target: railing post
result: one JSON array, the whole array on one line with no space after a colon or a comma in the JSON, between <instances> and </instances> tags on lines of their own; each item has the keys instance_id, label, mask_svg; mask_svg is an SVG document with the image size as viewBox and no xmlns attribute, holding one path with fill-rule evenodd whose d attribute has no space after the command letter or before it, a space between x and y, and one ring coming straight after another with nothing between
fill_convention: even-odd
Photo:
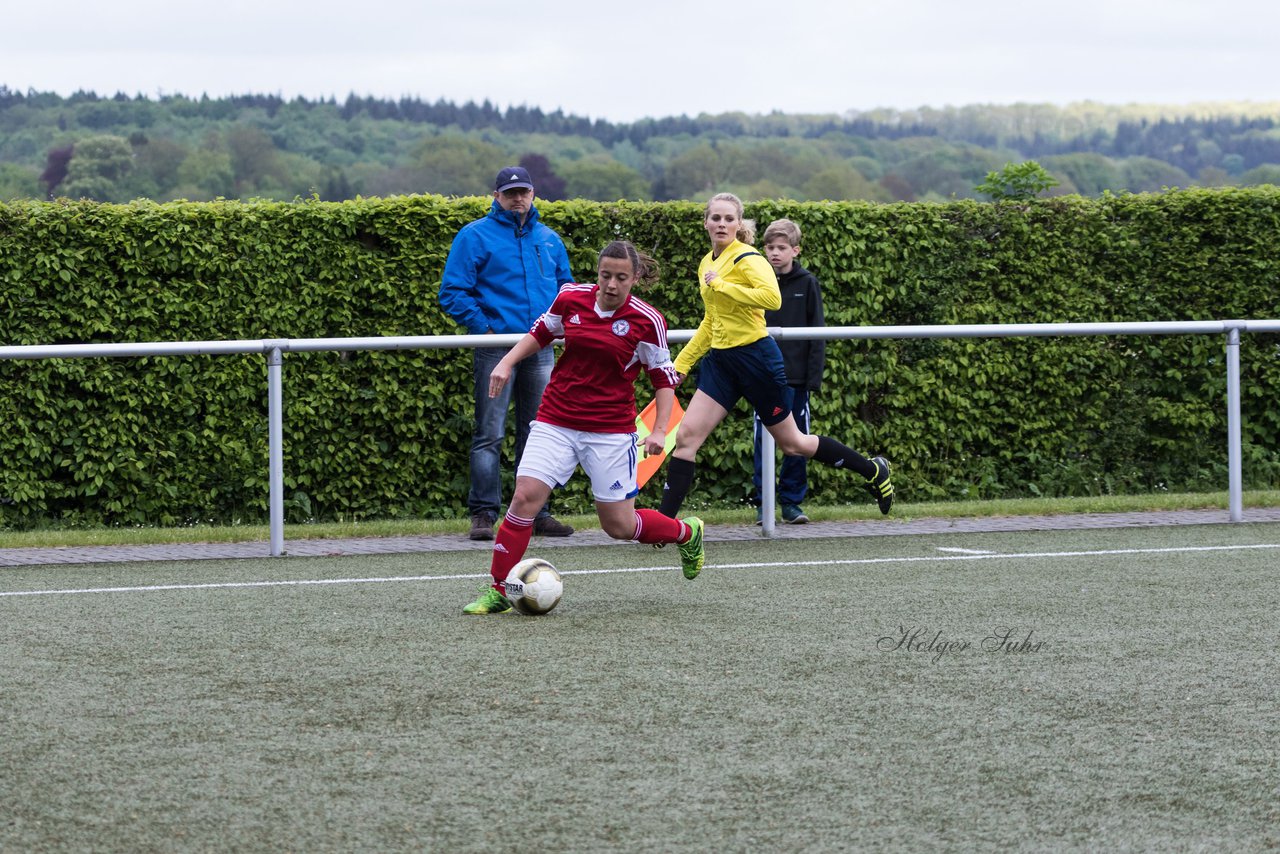
<instances>
[{"instance_id":1,"label":"railing post","mask_svg":"<svg viewBox=\"0 0 1280 854\"><path fill-rule=\"evenodd\" d=\"M762 532L764 537L772 537L775 532L776 473L776 443L768 429L761 424L761 479L760 502Z\"/></svg>"},{"instance_id":2,"label":"railing post","mask_svg":"<svg viewBox=\"0 0 1280 854\"><path fill-rule=\"evenodd\" d=\"M1227 373L1227 418L1229 485L1229 517L1232 522L1243 522L1242 479L1241 402L1240 383L1240 326L1230 324L1227 331L1226 353Z\"/></svg>"},{"instance_id":3,"label":"railing post","mask_svg":"<svg viewBox=\"0 0 1280 854\"><path fill-rule=\"evenodd\" d=\"M267 354L268 376L269 458L269 503L270 555L276 557L284 555L284 524L282 412L282 349L273 341Z\"/></svg>"}]
</instances>

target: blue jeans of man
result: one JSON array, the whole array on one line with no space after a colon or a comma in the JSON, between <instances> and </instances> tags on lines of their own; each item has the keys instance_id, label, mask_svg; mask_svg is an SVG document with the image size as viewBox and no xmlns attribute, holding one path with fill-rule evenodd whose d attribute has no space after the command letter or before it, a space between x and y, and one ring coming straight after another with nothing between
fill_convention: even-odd
<instances>
[{"instance_id":1,"label":"blue jeans of man","mask_svg":"<svg viewBox=\"0 0 1280 854\"><path fill-rule=\"evenodd\" d=\"M531 424L535 417L554 364L553 348L547 347L517 364L510 381L497 397L490 399L488 395L490 374L509 348L478 348L474 350L474 372L475 425L470 454L471 485L468 500L470 515L485 513L499 519L502 502L502 481L501 458L508 412L514 403L516 428L515 467L519 465ZM537 515L545 516L549 511L544 507Z\"/></svg>"},{"instance_id":2,"label":"blue jeans of man","mask_svg":"<svg viewBox=\"0 0 1280 854\"><path fill-rule=\"evenodd\" d=\"M776 497L778 505L800 505L807 496L807 457L784 455L777 484ZM804 388L792 386L792 414L800 431L807 435L810 431L809 391ZM760 504L763 465L761 443L763 426L757 416L754 420L754 467L755 503ZM770 460L770 470L774 466Z\"/></svg>"}]
</instances>

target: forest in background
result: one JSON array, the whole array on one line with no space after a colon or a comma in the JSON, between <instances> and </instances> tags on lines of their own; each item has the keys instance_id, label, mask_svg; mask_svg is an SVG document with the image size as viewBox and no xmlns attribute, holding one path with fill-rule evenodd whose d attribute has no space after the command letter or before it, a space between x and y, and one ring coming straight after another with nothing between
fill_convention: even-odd
<instances>
[{"instance_id":1,"label":"forest in background","mask_svg":"<svg viewBox=\"0 0 1280 854\"><path fill-rule=\"evenodd\" d=\"M745 199L916 201L986 198L977 188L988 174L1009 164L1035 159L1058 183L1047 194L1140 193L1172 188L1280 184L1280 103L1214 103L1178 107L1081 103L1060 107L1046 104L982 105L826 114L706 114L614 123L528 107L348 96L343 102L253 94L226 98L21 92L0 85L0 200L71 198L111 202L232 199L327 200L425 193L455 196L487 194L497 166L516 161L530 169L542 199L641 200L703 199L713 191L733 190Z\"/></svg>"}]
</instances>

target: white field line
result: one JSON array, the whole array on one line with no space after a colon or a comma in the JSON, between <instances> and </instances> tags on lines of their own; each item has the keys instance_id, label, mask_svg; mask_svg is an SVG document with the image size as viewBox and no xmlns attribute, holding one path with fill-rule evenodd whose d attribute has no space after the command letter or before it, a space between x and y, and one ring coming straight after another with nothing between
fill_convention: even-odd
<instances>
[{"instance_id":1,"label":"white field line","mask_svg":"<svg viewBox=\"0 0 1280 854\"><path fill-rule=\"evenodd\" d=\"M91 594L98 593L157 592L165 591L278 587L385 583L394 582L416 582L487 578L489 573L477 574L420 576L375 577L327 579L310 579L269 581L155 585L120 587L110 587L25 591L0 591L0 597Z\"/></svg>"},{"instance_id":2,"label":"white field line","mask_svg":"<svg viewBox=\"0 0 1280 854\"><path fill-rule=\"evenodd\" d=\"M937 547L936 551L940 552L973 555L990 555L996 553L990 550L958 548Z\"/></svg>"},{"instance_id":3,"label":"white field line","mask_svg":"<svg viewBox=\"0 0 1280 854\"><path fill-rule=\"evenodd\" d=\"M1176 554L1280 549L1279 543L1213 546L1093 550L1083 551L996 553L802 561L756 562L707 565L706 569L741 569L837 566L867 566L912 563L937 563L999 559L1012 560L1129 555ZM470 574L290 580L84 588L48 590L0 591L0 598L12 597L196 590L416 582L448 581L489 578L489 573ZM589 575L664 572L671 571L671 566L564 570L562 575Z\"/></svg>"}]
</instances>

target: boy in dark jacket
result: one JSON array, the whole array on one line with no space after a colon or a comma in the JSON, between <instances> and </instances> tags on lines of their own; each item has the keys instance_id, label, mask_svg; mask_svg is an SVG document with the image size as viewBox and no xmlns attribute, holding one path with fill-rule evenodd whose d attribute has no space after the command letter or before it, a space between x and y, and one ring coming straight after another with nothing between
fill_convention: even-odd
<instances>
[{"instance_id":1,"label":"boy in dark jacket","mask_svg":"<svg viewBox=\"0 0 1280 854\"><path fill-rule=\"evenodd\" d=\"M770 326L795 327L825 326L821 290L816 277L795 261L800 252L801 231L795 223L787 219L779 219L769 224L764 233L764 254L777 276L782 299L781 308L765 312L766 325ZM810 433L809 392L819 390L825 367L825 342L821 340L779 341L788 382L793 394L792 412L797 425L803 433ZM800 505L807 495L807 459L802 456L784 456L776 492L784 522L800 525L809 521ZM754 480L758 503L762 482L761 425L758 417L755 421ZM757 525L761 520L761 510L757 511Z\"/></svg>"}]
</instances>

